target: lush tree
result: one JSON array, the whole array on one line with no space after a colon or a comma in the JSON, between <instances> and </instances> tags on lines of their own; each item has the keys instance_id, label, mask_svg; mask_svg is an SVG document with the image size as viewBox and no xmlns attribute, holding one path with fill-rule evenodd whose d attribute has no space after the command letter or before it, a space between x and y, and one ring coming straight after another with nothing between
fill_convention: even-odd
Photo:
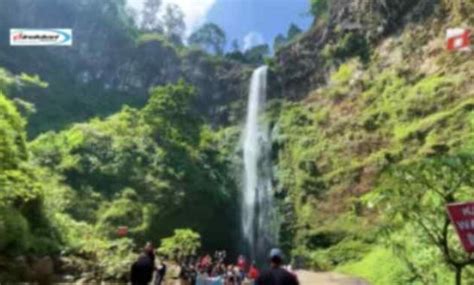
<instances>
[{"instance_id":1,"label":"lush tree","mask_svg":"<svg viewBox=\"0 0 474 285\"><path fill-rule=\"evenodd\" d=\"M472 199L472 191L474 187L474 157L470 154L457 155L428 158L410 164L394 167L381 181L381 186L372 195L370 201L379 205L381 210L392 226L387 229L396 230L410 223L412 231L409 238L414 238L420 243L438 250L439 262L443 262L455 272L455 284L461 284L463 268L474 264L474 259L469 255L464 253L461 249L457 238L446 210L447 204ZM407 258L411 268L414 268L415 276L430 283L434 275L429 272L430 268L420 269L416 261ZM421 264L426 264L426 260L420 260Z\"/></svg>"},{"instance_id":2,"label":"lush tree","mask_svg":"<svg viewBox=\"0 0 474 285\"><path fill-rule=\"evenodd\" d=\"M0 94L0 226L0 253L7 254L22 254L26 252L42 254L46 252L56 252L60 244L60 239L47 216L47 209L44 204L46 190L56 189L58 186L55 180L55 175L30 163L26 141L25 122L12 101Z\"/></svg>"},{"instance_id":3,"label":"lush tree","mask_svg":"<svg viewBox=\"0 0 474 285\"><path fill-rule=\"evenodd\" d=\"M221 55L223 54L226 43L226 36L224 31L217 25L213 23L207 23L200 28L190 36L188 40L189 44L199 46L205 50L212 51L216 54Z\"/></svg>"},{"instance_id":4,"label":"lush tree","mask_svg":"<svg viewBox=\"0 0 474 285\"><path fill-rule=\"evenodd\" d=\"M254 47L253 47L245 52L244 55L246 62L253 64L263 64L264 62L264 58L269 55L270 51L268 44L261 44L263 45L258 45Z\"/></svg>"},{"instance_id":5,"label":"lush tree","mask_svg":"<svg viewBox=\"0 0 474 285\"><path fill-rule=\"evenodd\" d=\"M239 41L236 39L234 39L231 44L232 48L232 50L226 54L226 57L233 60L241 62L245 62L245 58L243 53L241 52L240 47Z\"/></svg>"},{"instance_id":6,"label":"lush tree","mask_svg":"<svg viewBox=\"0 0 474 285\"><path fill-rule=\"evenodd\" d=\"M328 8L328 0L311 0L311 12L314 16L318 17L321 16L327 12Z\"/></svg>"},{"instance_id":7,"label":"lush tree","mask_svg":"<svg viewBox=\"0 0 474 285\"><path fill-rule=\"evenodd\" d=\"M142 30L149 32L155 32L159 33L163 32L163 30L160 22L158 13L159 13L162 4L162 0L146 0L143 7L141 14L141 24L140 26Z\"/></svg>"},{"instance_id":8,"label":"lush tree","mask_svg":"<svg viewBox=\"0 0 474 285\"><path fill-rule=\"evenodd\" d=\"M239 41L238 39L234 39L231 44L232 48L233 53L234 52L236 52L240 51L240 46Z\"/></svg>"},{"instance_id":9,"label":"lush tree","mask_svg":"<svg viewBox=\"0 0 474 285\"><path fill-rule=\"evenodd\" d=\"M190 144L196 144L199 142L200 122L199 118L192 108L192 103L196 95L194 87L187 84L181 80L177 85L169 85L155 88L151 90L151 97L147 105L143 110L144 120L152 127L155 132L157 141L165 142L168 141L175 141L186 142Z\"/></svg>"},{"instance_id":10,"label":"lush tree","mask_svg":"<svg viewBox=\"0 0 474 285\"><path fill-rule=\"evenodd\" d=\"M13 103L0 93L0 171L8 169L14 169L19 167L21 161L27 160L26 140L25 138L26 134L24 130L25 124L25 120L20 115Z\"/></svg>"},{"instance_id":11,"label":"lush tree","mask_svg":"<svg viewBox=\"0 0 474 285\"><path fill-rule=\"evenodd\" d=\"M164 31L167 36L173 43L178 44L182 44L182 41L186 27L184 20L184 13L178 5L174 4L168 4L165 9L164 15L162 16L162 20Z\"/></svg>"},{"instance_id":12,"label":"lush tree","mask_svg":"<svg viewBox=\"0 0 474 285\"><path fill-rule=\"evenodd\" d=\"M295 39L298 35L302 33L302 31L296 24L292 23L289 28L287 34L287 41L290 42Z\"/></svg>"},{"instance_id":13,"label":"lush tree","mask_svg":"<svg viewBox=\"0 0 474 285\"><path fill-rule=\"evenodd\" d=\"M159 253L179 262L180 261L189 256L195 255L201 246L201 238L199 234L189 229L176 229L173 236L166 238L162 239L160 248L158 250Z\"/></svg>"},{"instance_id":14,"label":"lush tree","mask_svg":"<svg viewBox=\"0 0 474 285\"><path fill-rule=\"evenodd\" d=\"M116 237L116 231L118 226L127 226L131 237L138 239L142 242L146 239L142 238L149 226L149 222L151 218L152 210L152 205L151 205L140 200L135 190L127 188L120 191L112 201L104 203L101 205L99 210L101 214L98 218L97 228L105 235L112 238Z\"/></svg>"},{"instance_id":15,"label":"lush tree","mask_svg":"<svg viewBox=\"0 0 474 285\"><path fill-rule=\"evenodd\" d=\"M275 38L274 40L273 47L274 51L276 51L282 47L282 46L286 44L287 40L286 39L282 34L278 34Z\"/></svg>"},{"instance_id":16,"label":"lush tree","mask_svg":"<svg viewBox=\"0 0 474 285\"><path fill-rule=\"evenodd\" d=\"M35 163L48 168L64 177L64 182L73 189L69 205L64 211L76 220L93 225L102 236L113 239L116 227L124 225L129 226L131 239L138 242L149 240L157 241L179 227L191 227L203 234L203 245L210 249L228 246L229 242L237 237L236 214L236 188L229 171L229 162L221 158L217 139L192 109L195 92L193 87L181 81L177 84L153 88L148 104L142 109L125 108L119 113L105 120L94 120L88 123L78 124L58 134L50 133L42 135L31 144ZM225 226L230 227L224 237L215 231ZM221 212L217 217L215 211Z\"/></svg>"},{"instance_id":17,"label":"lush tree","mask_svg":"<svg viewBox=\"0 0 474 285\"><path fill-rule=\"evenodd\" d=\"M303 32L302 31L296 24L292 23L288 29L286 37L284 35L280 34L277 35L274 40L273 47L274 51L276 51L286 44L292 41L299 35Z\"/></svg>"}]
</instances>

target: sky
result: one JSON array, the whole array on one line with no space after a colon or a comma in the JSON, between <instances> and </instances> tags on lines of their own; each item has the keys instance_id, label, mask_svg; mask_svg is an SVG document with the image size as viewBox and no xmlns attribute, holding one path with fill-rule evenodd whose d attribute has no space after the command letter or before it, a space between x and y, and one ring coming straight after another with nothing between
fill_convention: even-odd
<instances>
[{"instance_id":1,"label":"sky","mask_svg":"<svg viewBox=\"0 0 474 285\"><path fill-rule=\"evenodd\" d=\"M181 7L185 15L185 20L188 35L205 23L212 22L220 26L226 32L229 48L233 39L238 39L241 49L247 49L253 46L264 43L272 44L275 37L279 32L285 34L290 24L295 23L305 31L310 25L313 19L308 15L309 7L309 0L162 0L166 3L175 3ZM128 4L137 10L141 10L144 0L128 0Z\"/></svg>"}]
</instances>

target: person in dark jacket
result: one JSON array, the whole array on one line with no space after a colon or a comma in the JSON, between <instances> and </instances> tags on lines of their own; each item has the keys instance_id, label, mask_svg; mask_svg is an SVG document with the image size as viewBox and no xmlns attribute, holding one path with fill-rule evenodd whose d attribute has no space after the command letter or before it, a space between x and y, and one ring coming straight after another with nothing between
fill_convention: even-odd
<instances>
[{"instance_id":1,"label":"person in dark jacket","mask_svg":"<svg viewBox=\"0 0 474 285\"><path fill-rule=\"evenodd\" d=\"M280 249L272 249L270 253L270 260L271 268L263 272L256 280L255 285L299 285L299 283L296 276L281 267L283 260L283 255Z\"/></svg>"},{"instance_id":2,"label":"person in dark jacket","mask_svg":"<svg viewBox=\"0 0 474 285\"><path fill-rule=\"evenodd\" d=\"M155 268L154 260L155 258L153 250L151 243L147 243L142 254L138 258L132 265L131 270L131 285L147 285L152 281Z\"/></svg>"}]
</instances>

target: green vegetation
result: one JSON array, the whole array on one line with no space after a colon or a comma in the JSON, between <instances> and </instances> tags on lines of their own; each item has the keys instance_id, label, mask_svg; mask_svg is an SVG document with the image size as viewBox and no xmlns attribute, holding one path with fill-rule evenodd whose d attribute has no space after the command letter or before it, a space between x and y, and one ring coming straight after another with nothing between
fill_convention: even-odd
<instances>
[{"instance_id":1,"label":"green vegetation","mask_svg":"<svg viewBox=\"0 0 474 285\"><path fill-rule=\"evenodd\" d=\"M456 284L460 283L463 270L474 261L461 248L446 212L445 206L450 203L469 200L474 186L474 177L472 169L474 158L473 154L460 154L455 156L444 156L422 160L402 166L398 166L380 178L380 186L367 197L369 203L380 208L384 213L385 222L389 231L395 231L399 228L410 227L410 236L418 240L420 244L411 245L407 243L394 240L391 245L398 248L400 253L408 263L413 272L414 277L418 278L425 283L437 283L439 267L427 267L427 259L432 259L432 262L436 262L436 257L443 256L439 262L444 262L445 266L455 271L457 280ZM422 253L424 248L433 248L438 250L422 259L415 259L411 257L413 250L412 246L421 247L414 250ZM410 193L411 199L406 200L405 193Z\"/></svg>"},{"instance_id":2,"label":"green vegetation","mask_svg":"<svg viewBox=\"0 0 474 285\"><path fill-rule=\"evenodd\" d=\"M285 35L279 34L275 37L273 45L273 51L277 51L284 46L293 42L299 38L303 32L296 24L292 23L288 29L286 37Z\"/></svg>"},{"instance_id":3,"label":"green vegetation","mask_svg":"<svg viewBox=\"0 0 474 285\"><path fill-rule=\"evenodd\" d=\"M362 28L337 22L330 9L338 1L311 0L311 10L317 21L307 34L294 25L275 39L274 49L281 52L271 59L268 43L242 51L235 40L232 51L225 52L226 36L220 27L208 23L192 34L187 47L183 38L185 28L182 11L175 5L162 6L162 0L147 0L139 23L125 7L125 1L34 1L25 10L22 1L6 0L9 10L0 10L0 25L15 23L15 15L27 10L33 20L45 10L63 20L72 20L80 31L96 31L93 38L83 40L90 43L64 54L38 50L0 48L0 92L0 281L24 281L28 265L23 259L51 256L76 277L92 272L86 281L126 281L128 269L141 245L150 240L159 247L158 253L178 262L188 255L219 249L234 254L239 250L239 181L241 150L238 146L251 68L266 63L275 71L288 66L288 74L269 73L269 102L265 117L272 127L272 157L274 165L274 192L282 223L280 229L280 244L295 262L313 270L339 271L364 278L375 285L402 284L404 285L474 283L473 259L462 251L444 207L447 203L471 200L474 187L474 84L474 62L470 53L445 53L442 40L446 27L472 21L472 4L442 0L439 9L414 11L421 14L436 13L413 23L408 16L400 23L393 21L390 0L373 6L391 23L366 21L360 16ZM291 89L279 85L286 77L308 80L291 84ZM301 94L300 87L317 86L308 94ZM125 226L129 234L120 238L116 230ZM406 12L393 10L395 16Z\"/></svg>"},{"instance_id":4,"label":"green vegetation","mask_svg":"<svg viewBox=\"0 0 474 285\"><path fill-rule=\"evenodd\" d=\"M161 241L161 245L158 251L159 253L172 259L172 260L181 261L188 256L195 255L197 251L201 246L200 235L188 229L176 229L172 237L165 238Z\"/></svg>"},{"instance_id":5,"label":"green vegetation","mask_svg":"<svg viewBox=\"0 0 474 285\"><path fill-rule=\"evenodd\" d=\"M337 64L338 62L346 60L352 58L350 57L358 56L362 62L367 63L370 59L370 46L366 38L362 35L350 32L343 35L341 39L335 43L326 45L322 51L322 55L328 65L331 64Z\"/></svg>"},{"instance_id":6,"label":"green vegetation","mask_svg":"<svg viewBox=\"0 0 474 285\"><path fill-rule=\"evenodd\" d=\"M205 50L209 50L215 54L222 55L226 44L226 36L224 32L220 27L215 24L211 23L207 23L200 28L189 37L189 44L199 46Z\"/></svg>"},{"instance_id":7,"label":"green vegetation","mask_svg":"<svg viewBox=\"0 0 474 285\"><path fill-rule=\"evenodd\" d=\"M311 92L303 101L271 104L267 114L275 125L274 148L277 163L277 185L280 208L285 218L282 227L281 243L292 253L295 261L302 261L305 265L318 270L337 270L365 278L373 284L457 284L461 278L467 285L474 280L471 265L474 261L462 251L454 229L446 215L445 207L447 203L472 200L472 145L473 141L472 62L465 54L448 54L441 51L430 54L420 52L428 45L433 46L437 37L426 27L430 25L425 23L413 33L412 28L401 31L401 36L411 38L410 49L405 49L408 43L390 38L384 46L369 46L365 40L358 40L356 34L348 33L330 42L320 52L331 71L327 85Z\"/></svg>"},{"instance_id":8,"label":"green vegetation","mask_svg":"<svg viewBox=\"0 0 474 285\"><path fill-rule=\"evenodd\" d=\"M233 78L244 73L246 63L257 64L263 63L263 55L251 56L245 59L232 60L222 56L225 36L219 27L211 26L211 33L200 39L199 47L205 44L201 41L212 40L213 47L208 46L219 54L209 54L205 52L195 52L194 47L183 45L184 23L182 11L175 5L168 5L159 0L148 0L141 11L134 11L127 8L125 0L83 1L68 1L46 0L33 3L26 10L23 3L13 0L6 0L3 5L10 8L0 10L0 27L23 26L48 26L52 25L43 14L47 12L61 26L70 26L79 31L80 37L85 32L80 44L75 45L71 52L55 53L42 49L12 49L2 42L0 50L0 67L18 74L31 74L30 78L25 75L15 76L24 83L8 93L17 100L33 103L37 111L30 114L27 132L30 139L50 130L61 131L78 122L84 122L96 117L105 118L121 110L123 105L140 108L145 105L149 97L148 90L154 86L177 82L181 77L196 86L198 98L193 105L208 119L228 123L231 112L226 108L240 97L240 80L247 80L247 74L239 78ZM35 78L37 73L48 86L35 84L35 88L29 85ZM222 81L228 79L229 72L231 83L223 93L217 86L223 86ZM19 23L18 18L12 15L25 15ZM33 25L29 20L39 19ZM213 104L202 103L214 100ZM44 64L37 64L40 58ZM0 81L0 90L4 84ZM257 62L249 62L255 58Z\"/></svg>"},{"instance_id":9,"label":"green vegetation","mask_svg":"<svg viewBox=\"0 0 474 285\"><path fill-rule=\"evenodd\" d=\"M329 0L310 0L311 8L311 13L317 18L323 17L328 11L328 1L331 1Z\"/></svg>"},{"instance_id":10,"label":"green vegetation","mask_svg":"<svg viewBox=\"0 0 474 285\"><path fill-rule=\"evenodd\" d=\"M68 190L63 186L61 186L56 175L31 163L30 155L27 147L25 127L26 123L11 100L0 94L0 201L0 251L9 255L13 255L24 252L43 254L49 252L59 252L60 248L61 237L54 227L54 221L49 218L56 211L61 211L60 203L52 205L48 208L44 207L52 199L61 199L60 195L52 198L46 196L48 189L53 188L59 193ZM1 81L14 84L15 80L6 73L3 73ZM7 88L19 88L10 86Z\"/></svg>"},{"instance_id":11,"label":"green vegetation","mask_svg":"<svg viewBox=\"0 0 474 285\"><path fill-rule=\"evenodd\" d=\"M361 277L374 285L380 285L389 284L398 285L413 284L407 276L410 276L410 271L398 258L392 251L382 248L376 247L361 260L354 263L349 263L338 269L343 272Z\"/></svg>"},{"instance_id":12,"label":"green vegetation","mask_svg":"<svg viewBox=\"0 0 474 285\"><path fill-rule=\"evenodd\" d=\"M4 96L0 96L1 124L0 204L1 226L0 250L5 254L57 254L67 248L67 256L84 255L88 256L91 269L95 271L104 279L121 279L126 276L129 266L134 257L133 250L149 239L156 243L180 227L192 228L202 235L203 249L228 248L229 244L237 244L238 230L236 223L237 203L235 184L229 170L230 162L222 156L215 142L217 138L190 108L195 93L192 87L182 83L152 89L149 103L142 110L126 107L119 113L105 120L95 119L88 123L78 124L68 130L58 133L49 132L41 135L27 146L26 139L25 122L11 101ZM176 231L176 238L162 240L163 250L170 246L170 242L179 248L179 254L194 252L200 247L199 234L187 231ZM119 238L116 233L118 226L128 226L129 234L127 238ZM222 233L221 228L230 228ZM107 254L112 249L115 255Z\"/></svg>"},{"instance_id":13,"label":"green vegetation","mask_svg":"<svg viewBox=\"0 0 474 285\"><path fill-rule=\"evenodd\" d=\"M261 44L263 45L258 45L251 48L243 52L236 50L226 54L226 57L233 60L247 64L255 65L256 66L264 64L266 57L270 55L270 48L268 44Z\"/></svg>"}]
</instances>

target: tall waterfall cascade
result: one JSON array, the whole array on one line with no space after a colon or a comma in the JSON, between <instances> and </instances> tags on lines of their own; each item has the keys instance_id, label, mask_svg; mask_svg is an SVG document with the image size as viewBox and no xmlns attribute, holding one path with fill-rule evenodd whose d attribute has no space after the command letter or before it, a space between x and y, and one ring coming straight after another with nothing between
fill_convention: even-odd
<instances>
[{"instance_id":1,"label":"tall waterfall cascade","mask_svg":"<svg viewBox=\"0 0 474 285\"><path fill-rule=\"evenodd\" d=\"M272 179L271 148L271 144L269 124L259 115L264 111L267 92L267 66L262 66L254 71L251 79L247 110L247 114L245 128L243 134L243 161L244 165L243 169L242 204L242 227L243 233L250 258L259 262L264 261L269 249L277 243L278 229L276 222L276 213L275 206L273 202Z\"/></svg>"}]
</instances>

